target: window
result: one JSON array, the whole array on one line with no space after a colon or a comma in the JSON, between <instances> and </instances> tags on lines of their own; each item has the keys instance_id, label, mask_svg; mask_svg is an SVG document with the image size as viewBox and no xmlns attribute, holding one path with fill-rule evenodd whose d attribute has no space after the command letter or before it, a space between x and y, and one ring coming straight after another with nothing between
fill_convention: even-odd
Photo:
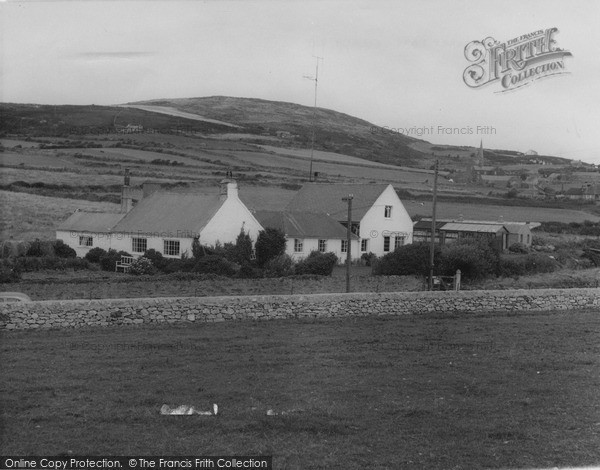
<instances>
[{"instance_id":1,"label":"window","mask_svg":"<svg viewBox=\"0 0 600 470\"><path fill-rule=\"evenodd\" d=\"M348 251L348 240L341 240L341 252L343 253L347 253Z\"/></svg>"},{"instance_id":2,"label":"window","mask_svg":"<svg viewBox=\"0 0 600 470\"><path fill-rule=\"evenodd\" d=\"M385 218L391 218L392 208L392 206L390 205L386 205L385 207L384 214Z\"/></svg>"},{"instance_id":3,"label":"window","mask_svg":"<svg viewBox=\"0 0 600 470\"><path fill-rule=\"evenodd\" d=\"M137 253L144 253L147 249L147 239L145 238L141 238L133 237L132 240L132 252Z\"/></svg>"},{"instance_id":4,"label":"window","mask_svg":"<svg viewBox=\"0 0 600 470\"><path fill-rule=\"evenodd\" d=\"M303 240L299 239L295 239L294 242L294 251L297 252L302 252L303 250Z\"/></svg>"},{"instance_id":5,"label":"window","mask_svg":"<svg viewBox=\"0 0 600 470\"><path fill-rule=\"evenodd\" d=\"M397 249L405 244L405 236L396 236L395 239L394 245L394 249Z\"/></svg>"},{"instance_id":6,"label":"window","mask_svg":"<svg viewBox=\"0 0 600 470\"><path fill-rule=\"evenodd\" d=\"M384 252L389 252L390 250L390 238L389 236L385 236L383 237L384 243Z\"/></svg>"},{"instance_id":7,"label":"window","mask_svg":"<svg viewBox=\"0 0 600 470\"><path fill-rule=\"evenodd\" d=\"M321 252L326 252L327 248L327 242L325 239L322 239L318 240L318 251Z\"/></svg>"},{"instance_id":8,"label":"window","mask_svg":"<svg viewBox=\"0 0 600 470\"><path fill-rule=\"evenodd\" d=\"M179 256L180 252L180 241L176 240L164 240L163 245L163 251L164 255L171 256Z\"/></svg>"},{"instance_id":9,"label":"window","mask_svg":"<svg viewBox=\"0 0 600 470\"><path fill-rule=\"evenodd\" d=\"M520 241L519 239L520 243L523 243L523 234L520 234Z\"/></svg>"},{"instance_id":10,"label":"window","mask_svg":"<svg viewBox=\"0 0 600 470\"><path fill-rule=\"evenodd\" d=\"M361 242L361 252L367 252L368 250L368 239L362 239Z\"/></svg>"},{"instance_id":11,"label":"window","mask_svg":"<svg viewBox=\"0 0 600 470\"><path fill-rule=\"evenodd\" d=\"M79 246L86 247L92 247L93 245L93 237L91 236L79 236Z\"/></svg>"},{"instance_id":12,"label":"window","mask_svg":"<svg viewBox=\"0 0 600 470\"><path fill-rule=\"evenodd\" d=\"M530 242L530 236L528 233L526 237L527 243L528 245Z\"/></svg>"}]
</instances>

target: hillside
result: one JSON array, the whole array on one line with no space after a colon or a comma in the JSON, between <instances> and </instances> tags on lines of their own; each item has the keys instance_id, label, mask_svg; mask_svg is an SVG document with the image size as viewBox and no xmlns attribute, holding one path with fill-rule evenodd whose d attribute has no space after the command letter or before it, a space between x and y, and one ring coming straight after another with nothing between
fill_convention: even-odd
<instances>
[{"instance_id":1,"label":"hillside","mask_svg":"<svg viewBox=\"0 0 600 470\"><path fill-rule=\"evenodd\" d=\"M436 158L440 158L442 169L462 171L475 161L476 147L460 147L434 144L395 132L389 132L362 119L328 109L305 106L293 103L247 98L214 96L198 98L163 99L135 102L112 106L45 105L0 103L0 135L63 137L123 133L129 127L134 129L141 126L145 133L152 132L221 139L231 142L268 145L280 148L310 150L313 130L315 128L315 150L360 158L368 161L429 170ZM491 165L521 164L523 155L515 151L485 149L486 162ZM568 160L555 157L538 157L554 164L568 164Z\"/></svg>"},{"instance_id":2,"label":"hillside","mask_svg":"<svg viewBox=\"0 0 600 470\"><path fill-rule=\"evenodd\" d=\"M424 168L430 165L429 156L409 146L419 140L396 133L386 133L376 126L364 120L342 113L327 109L310 107L292 103L257 99L217 96L201 98L165 99L128 103L124 106L143 106L147 111L153 107L158 111L162 109L171 109L220 121L241 127L246 134L252 134L254 139L280 137L277 145L286 147L309 148L311 143L313 126L315 122L315 149L334 152L378 162ZM270 139L264 143L273 143Z\"/></svg>"}]
</instances>

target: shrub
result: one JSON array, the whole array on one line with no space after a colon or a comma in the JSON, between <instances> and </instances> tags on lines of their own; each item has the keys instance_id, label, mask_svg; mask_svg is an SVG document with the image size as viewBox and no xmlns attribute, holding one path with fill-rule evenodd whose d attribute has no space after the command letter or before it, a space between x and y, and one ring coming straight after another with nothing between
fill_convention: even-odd
<instances>
[{"instance_id":1,"label":"shrub","mask_svg":"<svg viewBox=\"0 0 600 470\"><path fill-rule=\"evenodd\" d=\"M368 253L364 253L361 255L361 259L365 265L366 266L372 266L377 258L377 257L374 253L370 252Z\"/></svg>"},{"instance_id":2,"label":"shrub","mask_svg":"<svg viewBox=\"0 0 600 470\"><path fill-rule=\"evenodd\" d=\"M169 259L164 257L162 254L154 249L149 249L144 253L143 257L151 261L152 265L159 271L164 272L166 267L169 263ZM147 273L150 274L152 273Z\"/></svg>"},{"instance_id":3,"label":"shrub","mask_svg":"<svg viewBox=\"0 0 600 470\"><path fill-rule=\"evenodd\" d=\"M516 253L527 254L529 251L528 247L522 243L516 242L518 243L514 243L508 247L508 250L512 253Z\"/></svg>"},{"instance_id":4,"label":"shrub","mask_svg":"<svg viewBox=\"0 0 600 470\"><path fill-rule=\"evenodd\" d=\"M203 257L194 264L194 272L201 273L211 273L226 276L233 276L238 270L235 264L220 256L216 255L208 255Z\"/></svg>"},{"instance_id":5,"label":"shrub","mask_svg":"<svg viewBox=\"0 0 600 470\"><path fill-rule=\"evenodd\" d=\"M2 264L0 267L0 283L15 283L21 281L21 273L15 266L11 266Z\"/></svg>"},{"instance_id":6,"label":"shrub","mask_svg":"<svg viewBox=\"0 0 600 470\"><path fill-rule=\"evenodd\" d=\"M99 263L101 258L107 254L107 251L99 247L96 247L89 250L84 257L86 260L92 263Z\"/></svg>"},{"instance_id":7,"label":"shrub","mask_svg":"<svg viewBox=\"0 0 600 470\"><path fill-rule=\"evenodd\" d=\"M199 260L199 259L207 254L204 247L200 244L199 239L199 237L194 237L192 244L192 255L195 260Z\"/></svg>"},{"instance_id":8,"label":"shrub","mask_svg":"<svg viewBox=\"0 0 600 470\"><path fill-rule=\"evenodd\" d=\"M450 276L455 274L458 269L461 269L462 278L466 280L482 279L490 275L496 275L499 270L499 264L500 260L499 255L489 244L482 240L463 240L444 246L441 253L439 265L439 269L441 274Z\"/></svg>"},{"instance_id":9,"label":"shrub","mask_svg":"<svg viewBox=\"0 0 600 470\"><path fill-rule=\"evenodd\" d=\"M295 270L296 275L297 274L331 275L332 271L338 260L337 256L332 252L324 253L317 251L312 251L306 258L297 263Z\"/></svg>"},{"instance_id":10,"label":"shrub","mask_svg":"<svg viewBox=\"0 0 600 470\"><path fill-rule=\"evenodd\" d=\"M75 250L66 244L61 240L56 240L53 244L54 252L57 257L62 258L76 258L77 254Z\"/></svg>"},{"instance_id":11,"label":"shrub","mask_svg":"<svg viewBox=\"0 0 600 470\"><path fill-rule=\"evenodd\" d=\"M251 263L251 259L253 247L252 246L252 241L249 235L242 228L236 240L234 251L234 259L231 260L243 266Z\"/></svg>"},{"instance_id":12,"label":"shrub","mask_svg":"<svg viewBox=\"0 0 600 470\"><path fill-rule=\"evenodd\" d=\"M547 255L536 253L521 256L503 257L500 262L500 274L503 276L517 276L531 274L553 272L558 266L558 262Z\"/></svg>"},{"instance_id":13,"label":"shrub","mask_svg":"<svg viewBox=\"0 0 600 470\"><path fill-rule=\"evenodd\" d=\"M292 258L286 254L282 254L270 260L264 265L265 273L265 277L282 277L289 276L294 274L294 264Z\"/></svg>"},{"instance_id":14,"label":"shrub","mask_svg":"<svg viewBox=\"0 0 600 470\"><path fill-rule=\"evenodd\" d=\"M52 256L54 255L54 251L53 247L52 242L48 241L44 241L37 239L31 243L26 253L26 256L31 257L37 257Z\"/></svg>"},{"instance_id":15,"label":"shrub","mask_svg":"<svg viewBox=\"0 0 600 470\"><path fill-rule=\"evenodd\" d=\"M374 266L373 273L377 275L411 275L428 276L430 264L430 244L426 243L413 243L415 244L404 245L376 260ZM435 260L439 259L440 249L436 244L435 251Z\"/></svg>"},{"instance_id":16,"label":"shrub","mask_svg":"<svg viewBox=\"0 0 600 470\"><path fill-rule=\"evenodd\" d=\"M157 268L153 264L151 260L145 257L140 257L132 262L128 272L135 275L151 275L156 274Z\"/></svg>"},{"instance_id":17,"label":"shrub","mask_svg":"<svg viewBox=\"0 0 600 470\"><path fill-rule=\"evenodd\" d=\"M253 266L252 264L248 263L244 263L236 273L236 277L240 278L253 279L262 277L262 270Z\"/></svg>"},{"instance_id":18,"label":"shrub","mask_svg":"<svg viewBox=\"0 0 600 470\"><path fill-rule=\"evenodd\" d=\"M116 263L120 261L122 256L131 256L130 254L124 251L117 251L113 249L109 249L108 252L99 259L102 270L109 271L115 271Z\"/></svg>"},{"instance_id":19,"label":"shrub","mask_svg":"<svg viewBox=\"0 0 600 470\"><path fill-rule=\"evenodd\" d=\"M281 230L273 228L267 228L259 232L255 246L257 262L259 266L262 266L269 261L285 253L286 243L285 235Z\"/></svg>"}]
</instances>

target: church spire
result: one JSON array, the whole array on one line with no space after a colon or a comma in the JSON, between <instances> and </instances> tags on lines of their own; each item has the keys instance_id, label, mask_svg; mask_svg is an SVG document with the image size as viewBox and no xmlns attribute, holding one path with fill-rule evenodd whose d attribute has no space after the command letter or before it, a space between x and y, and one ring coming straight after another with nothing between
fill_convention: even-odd
<instances>
[{"instance_id":1,"label":"church spire","mask_svg":"<svg viewBox=\"0 0 600 470\"><path fill-rule=\"evenodd\" d=\"M482 139L481 138L480 145L480 146L477 157L478 163L480 167L483 167L485 162L484 161L484 155L482 143Z\"/></svg>"}]
</instances>

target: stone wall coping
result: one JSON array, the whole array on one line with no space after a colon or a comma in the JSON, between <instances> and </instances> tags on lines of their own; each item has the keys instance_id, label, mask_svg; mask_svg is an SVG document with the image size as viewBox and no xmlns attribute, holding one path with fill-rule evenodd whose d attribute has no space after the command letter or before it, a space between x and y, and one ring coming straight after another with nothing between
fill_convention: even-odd
<instances>
[{"instance_id":1,"label":"stone wall coping","mask_svg":"<svg viewBox=\"0 0 600 470\"><path fill-rule=\"evenodd\" d=\"M6 303L0 306L0 311L11 311L14 307L19 310L48 306L66 306L95 305L112 306L135 305L165 303L196 304L208 304L219 305L235 303L267 303L297 302L316 303L326 301L363 300L388 298L393 299L400 299L429 298L434 299L445 298L452 299L489 297L502 298L509 298L526 296L533 297L543 297L559 295L586 295L584 296L595 295L600 298L600 288L566 288L562 289L529 289L505 290L434 291L384 292L377 293L367 292L309 294L254 295L240 296L171 297L122 298L114 299L83 299L61 300L49 300L26 302Z\"/></svg>"}]
</instances>

